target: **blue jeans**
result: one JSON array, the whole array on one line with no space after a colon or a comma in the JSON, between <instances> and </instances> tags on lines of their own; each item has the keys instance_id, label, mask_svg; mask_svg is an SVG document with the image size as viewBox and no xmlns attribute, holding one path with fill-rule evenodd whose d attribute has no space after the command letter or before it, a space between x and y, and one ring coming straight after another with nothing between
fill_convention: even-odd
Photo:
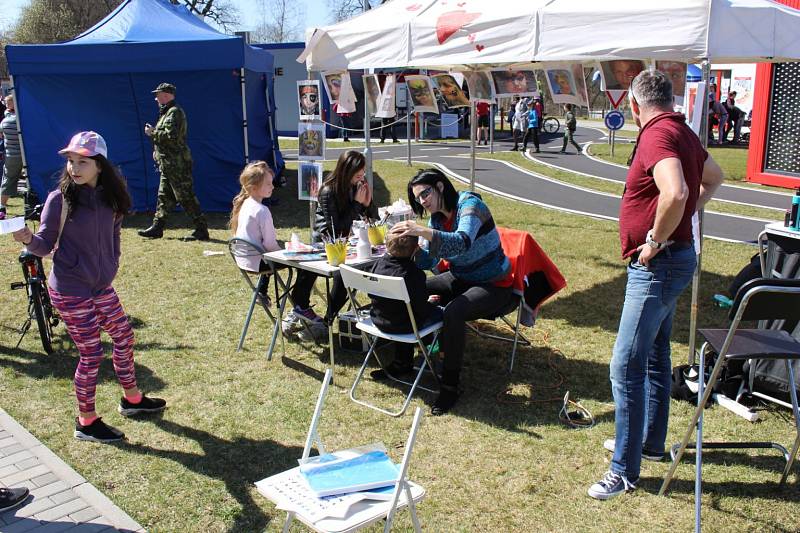
<instances>
[{"instance_id":1,"label":"blue jeans","mask_svg":"<svg viewBox=\"0 0 800 533\"><path fill-rule=\"evenodd\" d=\"M651 260L649 268L633 260L628 267L625 299L610 367L610 376L615 404L615 425L616 435L615 450L610 469L634 482L639 476L642 450L663 454L668 424L671 378L670 337L677 299L690 282L696 265L694 248L690 247L679 251L663 250Z\"/></svg>"}]
</instances>

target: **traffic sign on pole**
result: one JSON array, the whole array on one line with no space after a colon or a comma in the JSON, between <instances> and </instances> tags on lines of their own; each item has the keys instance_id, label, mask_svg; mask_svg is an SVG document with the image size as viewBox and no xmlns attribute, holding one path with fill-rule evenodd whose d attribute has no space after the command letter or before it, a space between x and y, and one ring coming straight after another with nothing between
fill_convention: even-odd
<instances>
[{"instance_id":1,"label":"traffic sign on pole","mask_svg":"<svg viewBox=\"0 0 800 533\"><path fill-rule=\"evenodd\" d=\"M617 110L614 110L607 113L604 119L605 125L609 130L614 131L621 129L625 122L625 118L623 113Z\"/></svg>"},{"instance_id":2,"label":"traffic sign on pole","mask_svg":"<svg viewBox=\"0 0 800 533\"><path fill-rule=\"evenodd\" d=\"M606 90L606 94L613 108L617 109L627 94L627 90Z\"/></svg>"}]
</instances>

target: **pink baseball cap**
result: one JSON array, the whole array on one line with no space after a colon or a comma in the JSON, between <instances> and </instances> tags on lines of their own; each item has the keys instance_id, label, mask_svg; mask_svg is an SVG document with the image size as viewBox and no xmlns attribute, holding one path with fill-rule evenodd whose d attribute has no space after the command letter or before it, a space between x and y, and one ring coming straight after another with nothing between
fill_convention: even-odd
<instances>
[{"instance_id":1,"label":"pink baseball cap","mask_svg":"<svg viewBox=\"0 0 800 533\"><path fill-rule=\"evenodd\" d=\"M107 146L105 140L97 133L93 131L83 131L74 135L67 146L59 151L59 154L71 153L76 153L85 157L91 157L97 155L101 155L107 158Z\"/></svg>"}]
</instances>

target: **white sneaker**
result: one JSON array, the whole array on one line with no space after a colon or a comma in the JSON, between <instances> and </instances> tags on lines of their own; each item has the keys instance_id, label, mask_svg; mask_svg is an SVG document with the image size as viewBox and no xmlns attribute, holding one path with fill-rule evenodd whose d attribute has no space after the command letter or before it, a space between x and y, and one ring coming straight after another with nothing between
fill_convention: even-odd
<instances>
[{"instance_id":1,"label":"white sneaker","mask_svg":"<svg viewBox=\"0 0 800 533\"><path fill-rule=\"evenodd\" d=\"M663 460L665 454L658 454L643 450L642 453L642 458L650 461L659 462ZM614 453L615 449L615 439L606 439L603 444L603 446L608 452Z\"/></svg>"},{"instance_id":2,"label":"white sneaker","mask_svg":"<svg viewBox=\"0 0 800 533\"><path fill-rule=\"evenodd\" d=\"M281 325L283 336L290 337L295 335L297 331L303 328L299 318L294 314L293 310L290 310L283 319Z\"/></svg>"}]
</instances>

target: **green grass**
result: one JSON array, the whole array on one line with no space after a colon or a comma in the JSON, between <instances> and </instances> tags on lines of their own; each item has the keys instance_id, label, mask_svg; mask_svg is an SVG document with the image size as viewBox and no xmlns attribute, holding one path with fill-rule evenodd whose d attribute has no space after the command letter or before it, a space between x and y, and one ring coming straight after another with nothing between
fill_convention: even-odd
<instances>
[{"instance_id":1,"label":"green grass","mask_svg":"<svg viewBox=\"0 0 800 533\"><path fill-rule=\"evenodd\" d=\"M59 352L46 357L33 331L14 349L26 304L24 294L7 290L7 282L19 280L18 247L6 237L0 256L6 287L0 294L0 404L46 445L150 531L277 531L285 515L254 490L253 482L293 466L300 455L327 358L327 347L286 343L286 357L264 358L270 329L263 313L256 313L242 353L235 350L249 296L228 255L203 257L203 250L226 250L225 215L210 216L212 243L186 243L179 240L191 226L184 215L171 216L165 238L154 241L141 240L134 232L150 223L146 215L128 217L123 227L121 269L115 284L137 333L137 377L144 391L168 399L169 409L159 418L124 420L114 409L121 393L108 360L102 366L97 396L99 413L129 436L126 444L106 446L77 441L71 436L75 404L71 378L78 359L61 326L57 327ZM656 495L666 464L643 463L641 489L631 495L604 503L590 500L584 492L608 467L609 458L601 443L615 432L608 368L626 282L616 224L534 207L484 194L498 224L530 231L567 277L568 287L543 307L536 328L524 330L535 341L532 348L519 348L514 374L506 374L509 345L469 337L463 375L464 395L451 415L424 418L410 468L411 477L427 489L427 497L417 509L427 531L686 531L693 527L693 465L688 461L681 465L671 493L665 498ZM775 454L723 453L705 454L703 522L710 531L796 531L798 500L796 473L787 488L777 486L783 462ZM318 432L331 450L382 440L396 460L400 457L412 416L392 419L351 403L346 394L362 357L338 351L336 385L329 395ZM701 327L724 326L726 314L711 304L712 294L722 291L755 251L750 246L708 241L705 250L699 314ZM774 439L787 445L793 430L784 413L767 412L763 422L753 426L719 407L706 411L706 435L712 439ZM290 170L288 187L274 193L281 203L272 211L281 239L295 231L307 235L308 205L296 200L296 180ZM395 162L376 162L376 197L382 205L404 195L405 184L416 169ZM567 389L595 415L599 425L586 431L569 430L558 422L559 400ZM678 305L673 336L674 361L687 359L689 291ZM689 420L691 405L673 401L668 443L678 440ZM386 403L400 399L396 389L367 380L364 393ZM409 514L400 512L395 530L410 530ZM431 396L422 393L412 403L428 411ZM12 203L11 212L20 211L19 201Z\"/></svg>"}]
</instances>

